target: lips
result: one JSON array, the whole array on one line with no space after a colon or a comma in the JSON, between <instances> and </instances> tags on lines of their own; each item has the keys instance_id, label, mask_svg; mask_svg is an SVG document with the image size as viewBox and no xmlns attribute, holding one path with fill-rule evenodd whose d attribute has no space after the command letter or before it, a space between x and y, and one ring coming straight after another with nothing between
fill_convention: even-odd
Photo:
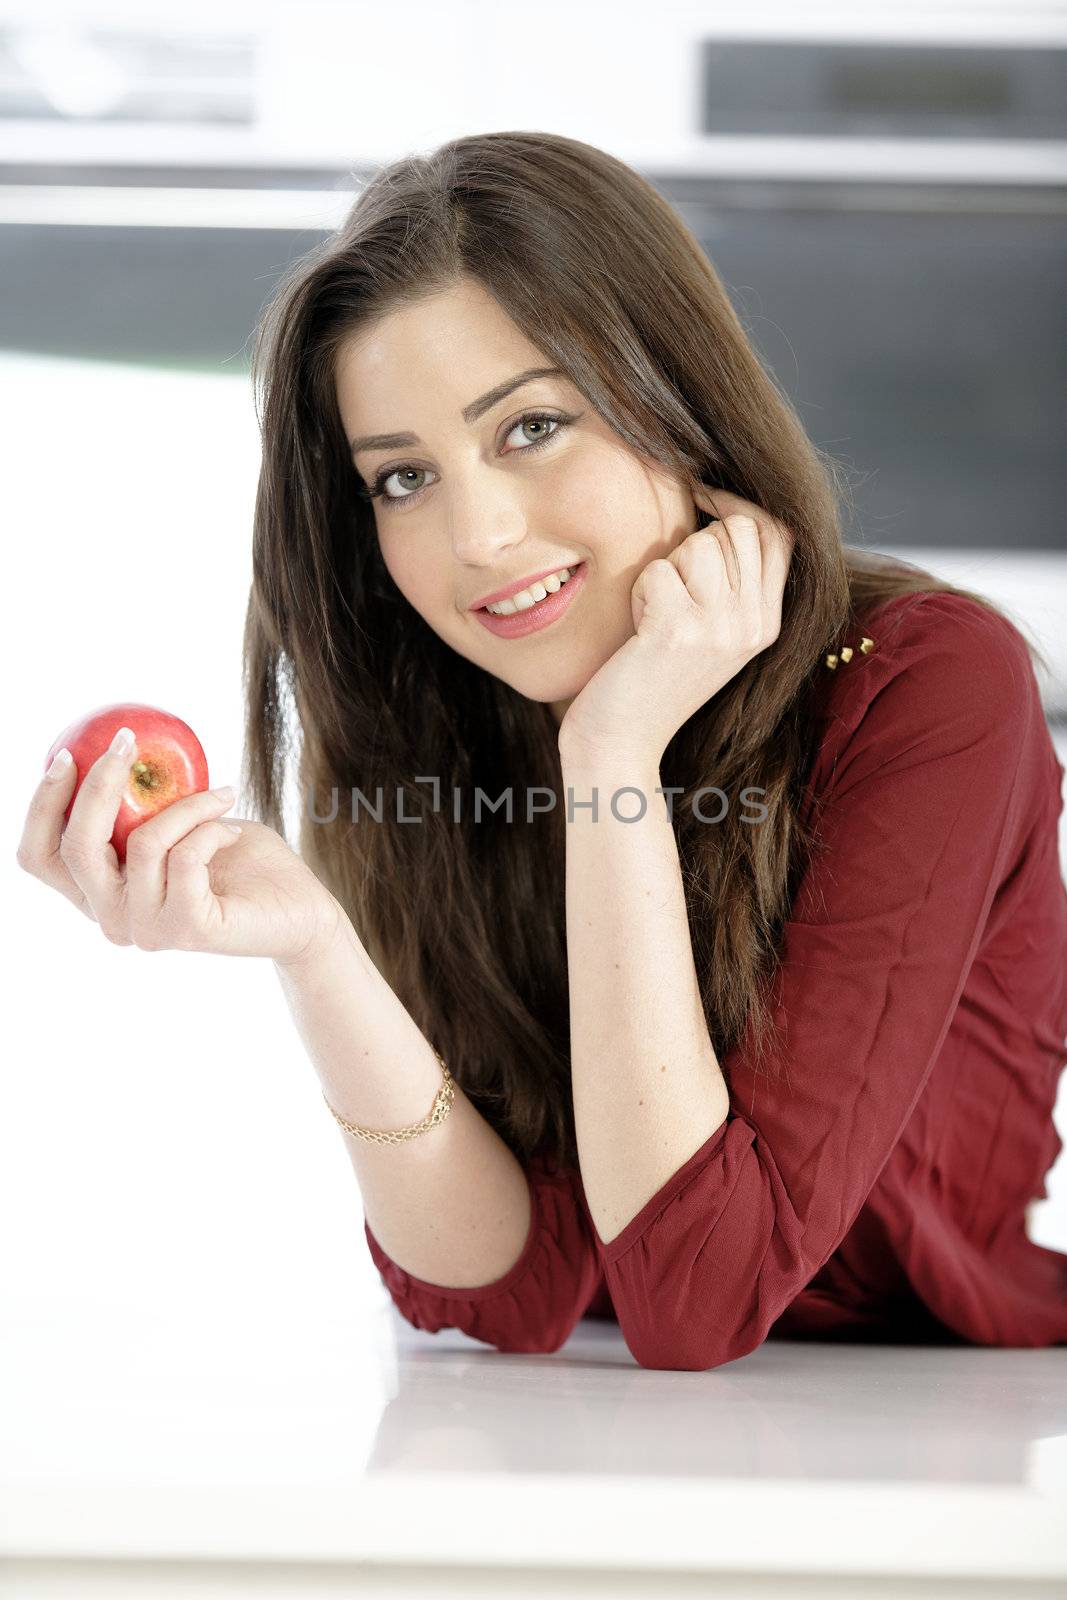
<instances>
[{"instance_id":1,"label":"lips","mask_svg":"<svg viewBox=\"0 0 1067 1600\"><path fill-rule=\"evenodd\" d=\"M548 593L544 599L523 610L507 615L494 614L483 608L474 612L477 621L490 632L503 639L517 639L550 627L561 619L575 602L587 578L587 565L582 561L573 569L571 577L554 593Z\"/></svg>"},{"instance_id":2,"label":"lips","mask_svg":"<svg viewBox=\"0 0 1067 1600\"><path fill-rule=\"evenodd\" d=\"M490 605L512 597L536 583L553 574L567 568L573 573L576 563L564 561L552 567L517 581L500 590L486 595L471 605L468 610L475 611L481 610Z\"/></svg>"}]
</instances>

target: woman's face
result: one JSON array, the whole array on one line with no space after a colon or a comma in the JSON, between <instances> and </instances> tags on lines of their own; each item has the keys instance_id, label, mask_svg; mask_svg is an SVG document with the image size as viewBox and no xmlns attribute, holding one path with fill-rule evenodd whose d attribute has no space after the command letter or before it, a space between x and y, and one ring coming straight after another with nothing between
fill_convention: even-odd
<instances>
[{"instance_id":1,"label":"woman's face","mask_svg":"<svg viewBox=\"0 0 1067 1600\"><path fill-rule=\"evenodd\" d=\"M589 678L634 634L630 592L643 566L673 549L696 527L696 507L686 487L625 444L566 377L545 375L523 383L483 407L472 404L532 369L551 366L476 280L464 279L448 291L390 314L350 338L339 351L334 377L340 416L358 474L366 486L382 490L371 502L383 560L396 586L438 636L455 650L529 699L550 704L557 724ZM517 637L500 637L484 625L472 604L514 583L585 563L569 604L547 625ZM412 435L406 443L360 444L367 435Z\"/></svg>"}]
</instances>

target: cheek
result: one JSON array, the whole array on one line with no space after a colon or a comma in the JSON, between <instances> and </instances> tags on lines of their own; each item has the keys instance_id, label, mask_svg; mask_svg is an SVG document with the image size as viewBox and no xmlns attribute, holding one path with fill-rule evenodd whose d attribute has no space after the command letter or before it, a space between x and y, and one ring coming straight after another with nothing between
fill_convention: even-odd
<instances>
[{"instance_id":1,"label":"cheek","mask_svg":"<svg viewBox=\"0 0 1067 1600\"><path fill-rule=\"evenodd\" d=\"M551 507L561 534L594 556L598 567L611 571L625 566L627 550L646 543L657 522L646 479L629 455L608 449L591 452L553 484Z\"/></svg>"},{"instance_id":2,"label":"cheek","mask_svg":"<svg viewBox=\"0 0 1067 1600\"><path fill-rule=\"evenodd\" d=\"M449 591L447 576L436 572L432 562L417 550L405 548L402 540L388 539L380 542L382 560L394 584L407 601L423 616L431 617L448 604Z\"/></svg>"}]
</instances>

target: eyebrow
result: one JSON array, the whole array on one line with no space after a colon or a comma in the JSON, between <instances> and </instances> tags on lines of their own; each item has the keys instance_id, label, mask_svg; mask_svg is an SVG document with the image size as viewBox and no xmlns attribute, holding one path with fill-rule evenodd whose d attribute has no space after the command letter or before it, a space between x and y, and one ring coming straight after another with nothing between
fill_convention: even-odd
<instances>
[{"instance_id":1,"label":"eyebrow","mask_svg":"<svg viewBox=\"0 0 1067 1600\"><path fill-rule=\"evenodd\" d=\"M486 412L517 388L543 377L553 376L566 377L565 371L557 367L541 367L529 369L499 384L466 406L462 412L463 419L468 425L476 421ZM358 436L348 441L352 456L366 450L391 449L422 444L418 436L409 432Z\"/></svg>"}]
</instances>

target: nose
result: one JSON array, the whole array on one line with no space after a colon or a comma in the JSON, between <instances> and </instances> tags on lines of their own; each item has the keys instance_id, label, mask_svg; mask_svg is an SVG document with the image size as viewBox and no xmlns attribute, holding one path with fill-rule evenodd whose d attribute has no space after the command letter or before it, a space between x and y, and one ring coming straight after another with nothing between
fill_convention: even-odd
<instances>
[{"instance_id":1,"label":"nose","mask_svg":"<svg viewBox=\"0 0 1067 1600\"><path fill-rule=\"evenodd\" d=\"M458 565L491 575L512 564L508 554L521 545L526 537L526 517L514 498L504 493L495 495L485 490L477 494L472 484L471 490L456 503L452 518L451 541L455 561Z\"/></svg>"}]
</instances>

